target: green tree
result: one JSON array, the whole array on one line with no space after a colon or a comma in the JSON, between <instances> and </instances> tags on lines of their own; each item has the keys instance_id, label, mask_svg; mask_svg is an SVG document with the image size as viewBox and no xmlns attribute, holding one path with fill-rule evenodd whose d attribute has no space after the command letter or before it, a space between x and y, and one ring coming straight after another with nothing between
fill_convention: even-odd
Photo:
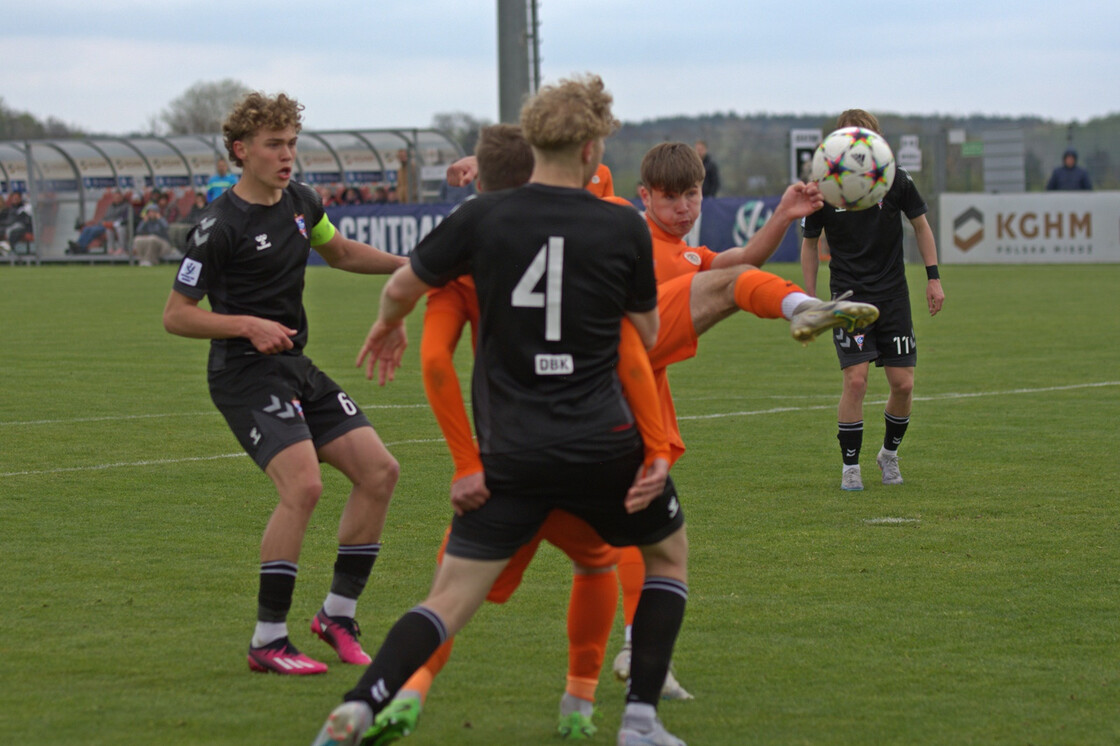
<instances>
[{"instance_id":1,"label":"green tree","mask_svg":"<svg viewBox=\"0 0 1120 746\"><path fill-rule=\"evenodd\" d=\"M160 115L160 119L168 129L169 134L199 134L218 133L229 110L250 90L246 85L235 79L225 79L217 82L197 82L172 101Z\"/></svg>"}]
</instances>

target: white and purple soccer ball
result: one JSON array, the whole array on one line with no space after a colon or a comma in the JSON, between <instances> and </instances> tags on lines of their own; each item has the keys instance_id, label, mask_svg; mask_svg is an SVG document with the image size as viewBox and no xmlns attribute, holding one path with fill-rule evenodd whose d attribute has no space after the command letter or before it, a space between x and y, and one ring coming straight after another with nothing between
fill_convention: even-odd
<instances>
[{"instance_id":1,"label":"white and purple soccer ball","mask_svg":"<svg viewBox=\"0 0 1120 746\"><path fill-rule=\"evenodd\" d=\"M893 152L883 137L870 130L858 127L845 127L830 133L820 144L814 154L811 167L810 178L818 183L823 199L833 207L846 210L863 210L878 204L888 192L894 180L896 168Z\"/></svg>"}]
</instances>

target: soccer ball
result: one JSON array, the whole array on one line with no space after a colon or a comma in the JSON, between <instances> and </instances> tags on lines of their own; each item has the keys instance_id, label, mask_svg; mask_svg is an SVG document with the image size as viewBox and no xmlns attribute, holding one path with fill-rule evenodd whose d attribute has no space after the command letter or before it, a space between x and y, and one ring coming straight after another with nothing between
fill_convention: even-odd
<instances>
[{"instance_id":1,"label":"soccer ball","mask_svg":"<svg viewBox=\"0 0 1120 746\"><path fill-rule=\"evenodd\" d=\"M893 154L885 139L873 131L858 127L846 127L830 133L818 147L813 156L810 178L818 183L824 201L837 209L862 210L878 204L890 189L896 173L896 166Z\"/></svg>"}]
</instances>

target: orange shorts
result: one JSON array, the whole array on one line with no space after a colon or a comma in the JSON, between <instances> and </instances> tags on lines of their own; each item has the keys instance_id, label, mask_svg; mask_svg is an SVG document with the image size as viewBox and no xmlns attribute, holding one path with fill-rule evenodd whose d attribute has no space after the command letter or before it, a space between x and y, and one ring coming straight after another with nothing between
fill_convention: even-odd
<instances>
[{"instance_id":1,"label":"orange shorts","mask_svg":"<svg viewBox=\"0 0 1120 746\"><path fill-rule=\"evenodd\" d=\"M695 273L677 276L658 286L659 335L656 344L649 352L649 356L652 368L656 371L669 365L695 356L698 346L698 337L692 322L690 304L691 286Z\"/></svg>"},{"instance_id":2,"label":"orange shorts","mask_svg":"<svg viewBox=\"0 0 1120 746\"><path fill-rule=\"evenodd\" d=\"M596 569L607 569L617 564L621 556L622 549L607 544L586 522L563 510L553 510L532 540L518 549L493 585L486 599L493 603L505 603L521 583L525 571L543 539L562 550L573 562ZM441 563L450 531L448 527L436 560Z\"/></svg>"}]
</instances>

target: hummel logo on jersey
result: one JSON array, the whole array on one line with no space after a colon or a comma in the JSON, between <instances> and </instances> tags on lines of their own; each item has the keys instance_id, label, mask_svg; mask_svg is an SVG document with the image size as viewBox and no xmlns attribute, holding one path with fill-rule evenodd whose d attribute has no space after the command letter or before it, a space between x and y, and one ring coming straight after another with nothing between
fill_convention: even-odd
<instances>
[{"instance_id":1,"label":"hummel logo on jersey","mask_svg":"<svg viewBox=\"0 0 1120 746\"><path fill-rule=\"evenodd\" d=\"M288 402L283 402L275 395L271 395L271 404L263 409L264 413L274 414L281 419L290 419L297 416L302 416L302 409L298 401Z\"/></svg>"},{"instance_id":2,"label":"hummel logo on jersey","mask_svg":"<svg viewBox=\"0 0 1120 746\"><path fill-rule=\"evenodd\" d=\"M845 452L845 456L850 458L851 457L855 457L857 453L857 449L846 449Z\"/></svg>"},{"instance_id":3,"label":"hummel logo on jersey","mask_svg":"<svg viewBox=\"0 0 1120 746\"><path fill-rule=\"evenodd\" d=\"M258 446L262 436L259 430L255 427L253 427L249 435L249 436L252 441L254 446Z\"/></svg>"},{"instance_id":4,"label":"hummel logo on jersey","mask_svg":"<svg viewBox=\"0 0 1120 746\"><path fill-rule=\"evenodd\" d=\"M677 498L675 495L669 500L668 510L670 518L675 517L679 510L679 503Z\"/></svg>"},{"instance_id":5,"label":"hummel logo on jersey","mask_svg":"<svg viewBox=\"0 0 1120 746\"><path fill-rule=\"evenodd\" d=\"M193 287L197 285L199 278L201 269L203 265L199 262L187 257L181 264L177 278L180 283Z\"/></svg>"},{"instance_id":6,"label":"hummel logo on jersey","mask_svg":"<svg viewBox=\"0 0 1120 746\"><path fill-rule=\"evenodd\" d=\"M851 337L847 336L842 328L837 327L834 333L835 339L839 342L839 346L843 349L850 349L852 340Z\"/></svg>"},{"instance_id":7,"label":"hummel logo on jersey","mask_svg":"<svg viewBox=\"0 0 1120 746\"><path fill-rule=\"evenodd\" d=\"M210 230L216 222L216 218L210 217L201 219L194 233L194 242L196 246L202 246L208 239Z\"/></svg>"},{"instance_id":8,"label":"hummel logo on jersey","mask_svg":"<svg viewBox=\"0 0 1120 746\"><path fill-rule=\"evenodd\" d=\"M379 679L370 689L371 696L378 702L382 702L389 698L389 693L384 681L384 679Z\"/></svg>"},{"instance_id":9,"label":"hummel logo on jersey","mask_svg":"<svg viewBox=\"0 0 1120 746\"><path fill-rule=\"evenodd\" d=\"M260 234L255 237L257 244L256 251L261 251L269 248L273 245L269 241L267 234Z\"/></svg>"}]
</instances>

